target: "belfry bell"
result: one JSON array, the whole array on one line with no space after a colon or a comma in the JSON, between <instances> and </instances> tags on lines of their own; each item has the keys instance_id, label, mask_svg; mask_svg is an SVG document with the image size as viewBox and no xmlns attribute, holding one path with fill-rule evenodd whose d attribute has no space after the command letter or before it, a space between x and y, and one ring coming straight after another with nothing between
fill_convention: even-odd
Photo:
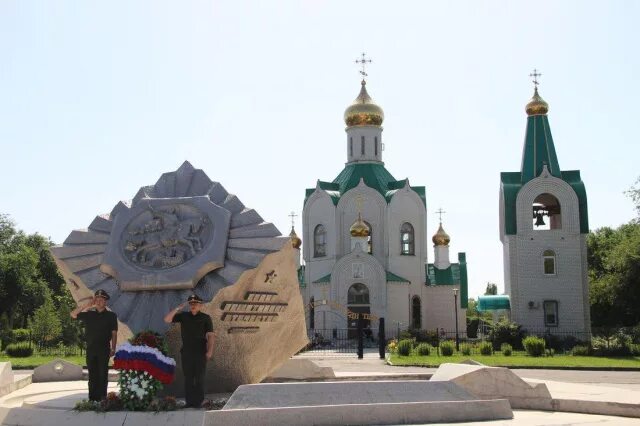
<instances>
[{"instance_id":1,"label":"belfry bell","mask_svg":"<svg viewBox=\"0 0 640 426\"><path fill-rule=\"evenodd\" d=\"M535 226L544 226L545 224L543 217L543 214L539 212L537 212L536 215L536 219Z\"/></svg>"}]
</instances>

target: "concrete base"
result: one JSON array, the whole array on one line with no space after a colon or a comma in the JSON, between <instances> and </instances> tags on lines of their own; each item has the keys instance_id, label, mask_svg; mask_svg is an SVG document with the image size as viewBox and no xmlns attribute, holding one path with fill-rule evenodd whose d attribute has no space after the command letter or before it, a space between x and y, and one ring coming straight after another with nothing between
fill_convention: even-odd
<instances>
[{"instance_id":1,"label":"concrete base","mask_svg":"<svg viewBox=\"0 0 640 426\"><path fill-rule=\"evenodd\" d=\"M359 381L355 382L322 382L243 385L236 390L222 410L206 414L205 424L228 424L293 425L302 424L333 425L356 424L360 425L466 421L480 421L512 418L512 412L507 399L481 400L452 382L410 381Z\"/></svg>"},{"instance_id":2,"label":"concrete base","mask_svg":"<svg viewBox=\"0 0 640 426\"><path fill-rule=\"evenodd\" d=\"M287 361L273 373L263 381L267 383L294 380L307 380L330 379L334 379L336 375L331 367L321 367L311 360L307 359L302 359L292 358Z\"/></svg>"},{"instance_id":3,"label":"concrete base","mask_svg":"<svg viewBox=\"0 0 640 426\"><path fill-rule=\"evenodd\" d=\"M10 362L0 362L0 387L14 383L14 376L11 364Z\"/></svg>"},{"instance_id":4,"label":"concrete base","mask_svg":"<svg viewBox=\"0 0 640 426\"><path fill-rule=\"evenodd\" d=\"M509 400L512 408L547 410L552 410L552 397L544 383L529 384L510 370L502 367L491 367L463 364L455 364L445 363L440 366L431 378L430 382L454 383L458 385L479 398L486 399L494 399L505 398Z\"/></svg>"}]
</instances>

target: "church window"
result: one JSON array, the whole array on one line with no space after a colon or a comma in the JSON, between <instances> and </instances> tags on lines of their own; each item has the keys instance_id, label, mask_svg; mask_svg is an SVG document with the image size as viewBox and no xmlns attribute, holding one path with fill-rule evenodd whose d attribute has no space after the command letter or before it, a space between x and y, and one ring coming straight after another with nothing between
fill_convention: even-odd
<instances>
[{"instance_id":1,"label":"church window","mask_svg":"<svg viewBox=\"0 0 640 426\"><path fill-rule=\"evenodd\" d=\"M348 293L348 304L370 304L369 291L367 286L361 283L355 283L349 288Z\"/></svg>"},{"instance_id":2,"label":"church window","mask_svg":"<svg viewBox=\"0 0 640 426\"><path fill-rule=\"evenodd\" d=\"M325 228L322 224L315 226L314 235L314 257L321 257L326 256L326 233Z\"/></svg>"},{"instance_id":3,"label":"church window","mask_svg":"<svg viewBox=\"0 0 640 426\"><path fill-rule=\"evenodd\" d=\"M412 299L412 328L417 330L421 329L421 302L420 297L416 295Z\"/></svg>"},{"instance_id":4,"label":"church window","mask_svg":"<svg viewBox=\"0 0 640 426\"><path fill-rule=\"evenodd\" d=\"M556 264L555 266L556 261L555 252L552 250L545 250L543 253L543 267L545 275L556 275Z\"/></svg>"},{"instance_id":5,"label":"church window","mask_svg":"<svg viewBox=\"0 0 640 426\"><path fill-rule=\"evenodd\" d=\"M349 154L352 158L353 154L353 137L350 137L349 144Z\"/></svg>"},{"instance_id":6,"label":"church window","mask_svg":"<svg viewBox=\"0 0 640 426\"><path fill-rule=\"evenodd\" d=\"M410 223L406 222L402 224L400 232L401 236L401 255L415 255L415 249L414 228Z\"/></svg>"},{"instance_id":7,"label":"church window","mask_svg":"<svg viewBox=\"0 0 640 426\"><path fill-rule=\"evenodd\" d=\"M558 302L553 300L547 300L543 302L544 316L544 320L545 326L558 326Z\"/></svg>"},{"instance_id":8,"label":"church window","mask_svg":"<svg viewBox=\"0 0 640 426\"><path fill-rule=\"evenodd\" d=\"M309 307L309 328L311 329L315 329L315 300L313 296L310 298Z\"/></svg>"},{"instance_id":9,"label":"church window","mask_svg":"<svg viewBox=\"0 0 640 426\"><path fill-rule=\"evenodd\" d=\"M369 230L369 235L367 238L367 253L372 254L373 248L373 238L372 240L373 232L373 228L369 222L364 221L367 226L368 226Z\"/></svg>"},{"instance_id":10,"label":"church window","mask_svg":"<svg viewBox=\"0 0 640 426\"><path fill-rule=\"evenodd\" d=\"M363 135L361 138L361 155L364 156L365 154L365 138Z\"/></svg>"},{"instance_id":11,"label":"church window","mask_svg":"<svg viewBox=\"0 0 640 426\"><path fill-rule=\"evenodd\" d=\"M374 143L375 155L377 158L378 154L378 139L377 137L378 136L374 137Z\"/></svg>"},{"instance_id":12,"label":"church window","mask_svg":"<svg viewBox=\"0 0 640 426\"><path fill-rule=\"evenodd\" d=\"M537 196L534 201L532 206L533 220L533 230L548 230L561 229L562 225L560 203L556 197L548 193L544 193Z\"/></svg>"}]
</instances>

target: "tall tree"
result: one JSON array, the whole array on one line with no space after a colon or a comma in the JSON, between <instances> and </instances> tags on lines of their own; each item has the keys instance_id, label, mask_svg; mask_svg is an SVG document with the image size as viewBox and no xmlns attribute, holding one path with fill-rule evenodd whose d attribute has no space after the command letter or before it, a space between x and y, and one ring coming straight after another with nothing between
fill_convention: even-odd
<instances>
[{"instance_id":1,"label":"tall tree","mask_svg":"<svg viewBox=\"0 0 640 426\"><path fill-rule=\"evenodd\" d=\"M9 328L13 328L14 321L16 312L19 307L19 303L24 296L28 293L28 288L32 286L34 280L38 274L38 257L33 249L23 244L19 244L11 248L0 252L0 313L5 312L7 315Z\"/></svg>"},{"instance_id":2,"label":"tall tree","mask_svg":"<svg viewBox=\"0 0 640 426\"><path fill-rule=\"evenodd\" d=\"M494 283L488 282L486 288L484 295L497 295L498 293L497 285Z\"/></svg>"},{"instance_id":3,"label":"tall tree","mask_svg":"<svg viewBox=\"0 0 640 426\"><path fill-rule=\"evenodd\" d=\"M634 186L631 187L626 193L632 200L635 204L636 206L637 215L636 222L640 221L640 177L639 177Z\"/></svg>"}]
</instances>

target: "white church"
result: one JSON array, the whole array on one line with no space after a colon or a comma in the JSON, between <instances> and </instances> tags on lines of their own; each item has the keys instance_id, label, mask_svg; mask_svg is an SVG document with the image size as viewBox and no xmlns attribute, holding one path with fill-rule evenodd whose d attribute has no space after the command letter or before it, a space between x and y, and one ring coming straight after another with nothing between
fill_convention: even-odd
<instances>
[{"instance_id":1,"label":"white church","mask_svg":"<svg viewBox=\"0 0 640 426\"><path fill-rule=\"evenodd\" d=\"M441 224L432 240L435 250L433 263L428 263L431 245L427 237L427 212L425 186L412 186L407 179L397 180L387 169L383 161L383 109L370 98L363 78L359 95L343 114L346 127L346 166L331 182L318 180L314 188L306 190L302 219L303 256L305 264L300 271L301 292L307 308L307 327L316 330L354 330L357 325L356 316L362 315L367 327L377 331L379 318L384 318L387 335L391 335L398 329L418 329L455 331L456 315L460 336L466 333L465 319L468 296L466 259L464 253L458 253L456 263L450 262L449 239Z\"/></svg>"}]
</instances>

